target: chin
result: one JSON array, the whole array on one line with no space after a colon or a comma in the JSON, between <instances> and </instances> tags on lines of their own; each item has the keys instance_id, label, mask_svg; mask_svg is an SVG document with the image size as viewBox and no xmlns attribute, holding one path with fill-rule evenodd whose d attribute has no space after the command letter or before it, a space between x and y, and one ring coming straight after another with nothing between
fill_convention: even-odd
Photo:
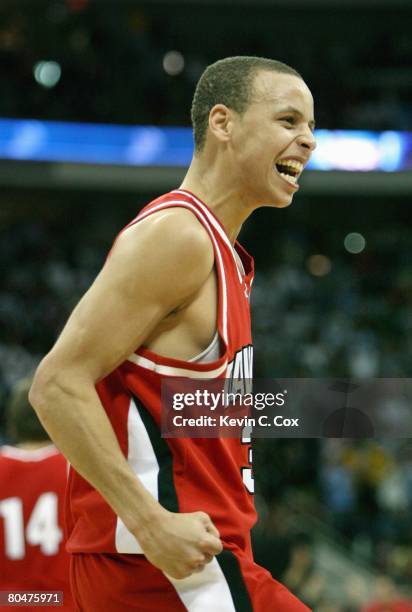
<instances>
[{"instance_id":1,"label":"chin","mask_svg":"<svg viewBox=\"0 0 412 612\"><path fill-rule=\"evenodd\" d=\"M268 197L267 203L263 205L269 207L281 208L285 208L291 205L293 201L293 195L286 197L283 194L283 197L277 197L276 200L273 196L269 199Z\"/></svg>"}]
</instances>

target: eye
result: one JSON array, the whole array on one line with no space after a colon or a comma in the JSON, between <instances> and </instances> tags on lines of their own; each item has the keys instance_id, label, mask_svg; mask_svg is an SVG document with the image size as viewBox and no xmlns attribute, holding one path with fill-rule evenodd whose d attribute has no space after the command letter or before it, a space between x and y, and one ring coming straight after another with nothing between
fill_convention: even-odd
<instances>
[{"instance_id":1,"label":"eye","mask_svg":"<svg viewBox=\"0 0 412 612\"><path fill-rule=\"evenodd\" d=\"M295 117L291 115L290 116L282 117L281 120L291 125L294 125L295 123Z\"/></svg>"}]
</instances>

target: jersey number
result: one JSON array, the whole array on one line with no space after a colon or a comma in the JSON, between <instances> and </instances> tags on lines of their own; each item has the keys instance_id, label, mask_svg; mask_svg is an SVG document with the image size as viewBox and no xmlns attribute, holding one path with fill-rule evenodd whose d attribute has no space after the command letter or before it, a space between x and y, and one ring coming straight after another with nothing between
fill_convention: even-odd
<instances>
[{"instance_id":1,"label":"jersey number","mask_svg":"<svg viewBox=\"0 0 412 612\"><path fill-rule=\"evenodd\" d=\"M25 543L34 546L39 546L43 554L49 556L57 554L63 535L58 525L58 499L56 494L52 492L46 492L39 497L29 518L26 529L24 529L23 506L22 498L11 497L0 502L0 515L4 520L5 542L5 553L8 558L17 560L25 558Z\"/></svg>"}]
</instances>

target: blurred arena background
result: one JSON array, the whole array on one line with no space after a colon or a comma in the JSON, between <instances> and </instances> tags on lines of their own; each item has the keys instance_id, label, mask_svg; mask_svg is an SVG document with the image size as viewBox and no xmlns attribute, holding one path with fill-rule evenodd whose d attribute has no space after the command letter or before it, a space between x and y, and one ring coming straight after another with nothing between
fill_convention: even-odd
<instances>
[{"instance_id":1,"label":"blurred arena background","mask_svg":"<svg viewBox=\"0 0 412 612\"><path fill-rule=\"evenodd\" d=\"M308 171L299 193L288 210L259 210L249 221L240 239L255 257L257 272L253 296L256 375L268 377L409 377L412 364L412 237L411 233L412 155L407 153L412 131L412 1L406 0L171 1L69 0L2 1L0 8L0 119L73 122L73 131L78 123L188 127L191 100L197 79L208 64L224 56L242 54L274 57L300 70L315 96L316 121L320 130L362 130L365 141L333 139L336 164ZM412 610L412 447L409 440L281 440L258 440L254 457L260 523L255 534L256 557L309 605L319 612L400 611ZM33 129L47 130L49 124L24 122L16 151L7 139L10 124L0 124L0 262L0 437L5 441L3 409L14 383L31 372L52 343L68 315L101 266L115 234L149 199L178 184L185 168L180 164L106 164L69 161L56 150L53 158L30 158ZM375 168L370 132L387 132L397 161Z\"/></svg>"}]
</instances>

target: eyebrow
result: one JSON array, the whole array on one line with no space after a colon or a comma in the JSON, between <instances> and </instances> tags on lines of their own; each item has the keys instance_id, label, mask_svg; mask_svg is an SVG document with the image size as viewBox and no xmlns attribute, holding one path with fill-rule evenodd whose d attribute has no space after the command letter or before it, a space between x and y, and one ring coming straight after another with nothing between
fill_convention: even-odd
<instances>
[{"instance_id":1,"label":"eyebrow","mask_svg":"<svg viewBox=\"0 0 412 612\"><path fill-rule=\"evenodd\" d=\"M299 110L294 107L290 106L276 112L279 114L285 113L289 112L297 115L303 118L303 114ZM314 120L312 120L308 122L309 127L313 130L314 130L316 124Z\"/></svg>"}]
</instances>

